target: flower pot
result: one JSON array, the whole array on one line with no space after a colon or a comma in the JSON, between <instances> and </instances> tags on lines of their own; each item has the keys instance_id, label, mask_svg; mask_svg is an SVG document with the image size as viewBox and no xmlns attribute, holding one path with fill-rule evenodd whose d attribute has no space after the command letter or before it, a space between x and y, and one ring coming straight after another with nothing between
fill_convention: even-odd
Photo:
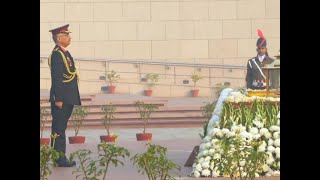
<instances>
[{"instance_id":1,"label":"flower pot","mask_svg":"<svg viewBox=\"0 0 320 180\"><path fill-rule=\"evenodd\" d=\"M115 142L116 138L112 136L106 135L101 135L100 137L100 141L103 142Z\"/></svg>"},{"instance_id":2,"label":"flower pot","mask_svg":"<svg viewBox=\"0 0 320 180\"><path fill-rule=\"evenodd\" d=\"M199 89L194 89L196 90L191 90L192 96L193 97L197 97L199 93Z\"/></svg>"},{"instance_id":3,"label":"flower pot","mask_svg":"<svg viewBox=\"0 0 320 180\"><path fill-rule=\"evenodd\" d=\"M151 141L152 139L152 133L137 133L136 135L137 141Z\"/></svg>"},{"instance_id":4,"label":"flower pot","mask_svg":"<svg viewBox=\"0 0 320 180\"><path fill-rule=\"evenodd\" d=\"M83 136L70 136L72 137L68 137L70 145L71 144L81 144L85 143L85 137Z\"/></svg>"},{"instance_id":5,"label":"flower pot","mask_svg":"<svg viewBox=\"0 0 320 180\"><path fill-rule=\"evenodd\" d=\"M40 145L49 145L50 141L50 138L40 138Z\"/></svg>"},{"instance_id":6,"label":"flower pot","mask_svg":"<svg viewBox=\"0 0 320 180\"><path fill-rule=\"evenodd\" d=\"M113 92L114 94L115 90L116 86L108 86L108 93L112 94Z\"/></svg>"},{"instance_id":7,"label":"flower pot","mask_svg":"<svg viewBox=\"0 0 320 180\"><path fill-rule=\"evenodd\" d=\"M144 90L145 97L146 96L151 96L152 94L152 90Z\"/></svg>"}]
</instances>

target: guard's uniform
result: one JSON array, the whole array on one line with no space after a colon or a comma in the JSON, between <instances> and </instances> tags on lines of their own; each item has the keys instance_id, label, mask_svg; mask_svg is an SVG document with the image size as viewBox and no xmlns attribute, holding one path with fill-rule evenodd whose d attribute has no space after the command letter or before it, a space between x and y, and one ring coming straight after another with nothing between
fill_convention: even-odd
<instances>
[{"instance_id":1,"label":"guard's uniform","mask_svg":"<svg viewBox=\"0 0 320 180\"><path fill-rule=\"evenodd\" d=\"M66 152L66 138L65 131L67 127L67 122L71 115L74 105L81 105L81 104L78 86L78 72L75 66L74 61L71 55L68 51L64 51L60 46L56 45L53 50L48 60L48 64L51 70L51 79L52 85L50 91L51 112L52 116L52 134L57 133L59 136L56 138L54 146L55 149L64 153ZM67 26L60 27L50 31L53 35L63 32L69 32ZM55 102L63 102L62 109L55 105ZM51 145L53 145L53 141L51 141Z\"/></svg>"},{"instance_id":2,"label":"guard's uniform","mask_svg":"<svg viewBox=\"0 0 320 180\"><path fill-rule=\"evenodd\" d=\"M246 84L247 88L252 89L266 89L266 72L261 68L267 65L265 64L270 64L275 60L268 56L268 54L267 52L262 60L263 61L260 61L258 55L248 60L247 65ZM256 44L257 48L261 48L266 47L267 43L266 39L263 36L262 32L259 29L258 31L258 35L260 38L258 39ZM270 75L273 76L275 75Z\"/></svg>"},{"instance_id":3,"label":"guard's uniform","mask_svg":"<svg viewBox=\"0 0 320 180\"><path fill-rule=\"evenodd\" d=\"M265 77L266 72L261 68L263 67L267 64L270 64L275 60L269 57L270 56L265 55L265 58L264 58L261 63L258 57L258 56L252 58L248 60L247 65L247 71L246 80L247 88L254 89L265 89L266 87L266 75Z\"/></svg>"}]
</instances>

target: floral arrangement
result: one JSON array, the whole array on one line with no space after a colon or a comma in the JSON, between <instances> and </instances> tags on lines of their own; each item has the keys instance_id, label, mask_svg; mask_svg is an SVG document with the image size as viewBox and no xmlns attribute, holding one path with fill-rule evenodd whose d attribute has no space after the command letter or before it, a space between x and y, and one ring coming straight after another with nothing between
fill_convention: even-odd
<instances>
[{"instance_id":1,"label":"floral arrangement","mask_svg":"<svg viewBox=\"0 0 320 180\"><path fill-rule=\"evenodd\" d=\"M208 132L206 137L204 137L197 156L193 165L193 170L191 175L195 177L217 177L221 176L235 178L235 177L248 178L253 178L261 176L275 176L280 175L280 106L276 104L265 104L266 101L280 101L280 98L262 97L248 97L243 93L228 90L228 95L223 100L219 99L214 112L219 109L219 113L213 115L219 120L216 120L208 128ZM229 105L233 102L252 102L251 108L243 106L237 109ZM222 97L224 91L221 94Z\"/></svg>"}]
</instances>

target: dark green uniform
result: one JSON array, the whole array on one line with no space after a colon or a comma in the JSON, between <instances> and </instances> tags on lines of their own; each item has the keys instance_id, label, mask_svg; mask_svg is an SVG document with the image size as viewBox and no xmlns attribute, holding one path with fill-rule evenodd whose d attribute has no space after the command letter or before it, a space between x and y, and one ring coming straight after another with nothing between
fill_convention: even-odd
<instances>
[{"instance_id":1,"label":"dark green uniform","mask_svg":"<svg viewBox=\"0 0 320 180\"><path fill-rule=\"evenodd\" d=\"M56 133L59 135L55 142L54 148L65 153L66 149L66 138L65 131L67 127L68 119L70 118L74 105L81 105L80 97L79 93L78 84L78 76L76 68L75 68L73 59L71 55L68 51L64 52L60 46L55 46L49 58L48 62L51 69L51 79L52 85L50 91L51 112L52 116L52 134ZM63 102L62 108L57 107L54 102ZM53 141L50 142L53 143Z\"/></svg>"}]
</instances>

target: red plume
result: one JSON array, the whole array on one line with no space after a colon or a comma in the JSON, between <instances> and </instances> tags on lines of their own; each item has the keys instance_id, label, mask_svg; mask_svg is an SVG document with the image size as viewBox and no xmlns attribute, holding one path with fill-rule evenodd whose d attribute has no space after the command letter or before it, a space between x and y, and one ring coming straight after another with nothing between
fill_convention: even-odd
<instances>
[{"instance_id":1,"label":"red plume","mask_svg":"<svg viewBox=\"0 0 320 180\"><path fill-rule=\"evenodd\" d=\"M264 38L263 35L262 31L260 29L256 30L258 31L258 35L260 38Z\"/></svg>"}]
</instances>

